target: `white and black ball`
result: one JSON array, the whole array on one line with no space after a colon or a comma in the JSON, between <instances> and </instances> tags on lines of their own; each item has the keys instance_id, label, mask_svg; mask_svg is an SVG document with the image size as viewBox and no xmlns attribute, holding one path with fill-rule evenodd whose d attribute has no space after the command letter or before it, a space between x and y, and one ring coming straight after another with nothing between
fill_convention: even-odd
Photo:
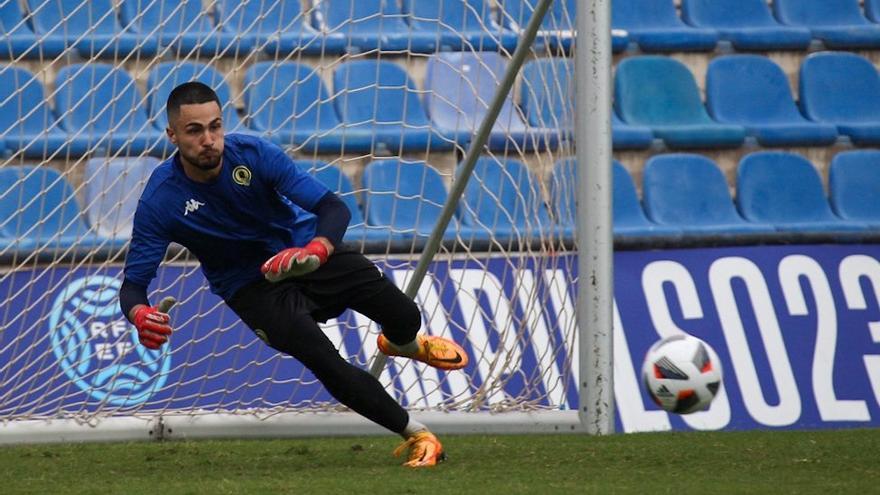
<instances>
[{"instance_id":1,"label":"white and black ball","mask_svg":"<svg viewBox=\"0 0 880 495\"><path fill-rule=\"evenodd\" d=\"M687 414L708 409L721 386L722 376L722 368L716 352L704 341L696 337L683 333L664 338L654 344L647 352L642 369L643 382L649 394L656 404L667 411L679 414Z\"/></svg>"}]
</instances>

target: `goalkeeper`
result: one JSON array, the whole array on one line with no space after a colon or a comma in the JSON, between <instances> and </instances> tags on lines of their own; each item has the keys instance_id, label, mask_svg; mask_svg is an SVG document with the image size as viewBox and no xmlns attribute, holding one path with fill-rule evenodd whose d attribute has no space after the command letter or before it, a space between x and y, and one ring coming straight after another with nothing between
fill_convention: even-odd
<instances>
[{"instance_id":1,"label":"goalkeeper","mask_svg":"<svg viewBox=\"0 0 880 495\"><path fill-rule=\"evenodd\" d=\"M307 174L303 173L279 147L254 136L236 134L224 135L220 100L210 86L190 81L175 88L168 97L166 109L169 123L166 134L178 151L153 172L138 203L119 299L123 312L136 327L141 344L155 350L164 344L172 332L169 316L148 302L147 291L171 241L181 244L197 257L211 289L268 345L299 360L312 371L334 398L362 416L404 437L405 441L395 452L396 456L409 447L408 467L432 466L446 457L442 445L426 426L416 421L385 390L376 378L342 358L317 324L337 316L350 307L381 325L378 347L387 355L408 357L445 370L461 369L469 362L465 351L454 342L440 337L417 334L422 322L418 306L397 288L364 255L345 248L341 241L351 216L346 206L336 195Z\"/></svg>"}]
</instances>

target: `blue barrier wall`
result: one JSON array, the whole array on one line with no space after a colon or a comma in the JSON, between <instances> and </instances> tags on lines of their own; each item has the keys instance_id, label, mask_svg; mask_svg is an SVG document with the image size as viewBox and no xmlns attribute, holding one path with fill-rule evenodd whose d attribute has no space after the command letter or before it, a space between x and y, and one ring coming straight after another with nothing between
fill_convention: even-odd
<instances>
[{"instance_id":1,"label":"blue barrier wall","mask_svg":"<svg viewBox=\"0 0 880 495\"><path fill-rule=\"evenodd\" d=\"M880 425L880 245L821 245L817 246L776 246L617 252L615 256L615 389L619 430L799 428L829 428ZM121 268L39 268L15 271L0 282L0 292L9 295L3 307L4 330L0 335L0 416L13 417L27 410L29 416L54 417L102 409L124 413L189 409L224 410L293 405L308 407L332 400L299 363L268 348L215 297L205 292L201 275L193 266L165 265L155 285L181 301L171 314L177 331L161 353L138 347L132 327L123 319L116 301ZM425 322L428 332L450 334L466 346L475 358L463 372L443 374L427 367L401 366L405 361L392 362L382 379L408 407L440 407L454 402L484 410L513 396L539 406L575 409L577 402L575 380L569 370L578 368L571 351L575 293L566 281L575 275L575 256L561 255L538 260L493 258L435 262L418 299L426 307L444 306ZM709 411L686 416L671 415L657 409L641 388L638 374L645 351L660 337L681 330L709 341L722 359L724 387ZM323 327L344 356L363 365L376 349L374 339L363 336L373 330L365 318L349 311ZM393 258L378 263L401 287L415 263ZM543 311L528 319L523 309L536 303ZM501 383L486 393L482 383Z\"/></svg>"}]
</instances>

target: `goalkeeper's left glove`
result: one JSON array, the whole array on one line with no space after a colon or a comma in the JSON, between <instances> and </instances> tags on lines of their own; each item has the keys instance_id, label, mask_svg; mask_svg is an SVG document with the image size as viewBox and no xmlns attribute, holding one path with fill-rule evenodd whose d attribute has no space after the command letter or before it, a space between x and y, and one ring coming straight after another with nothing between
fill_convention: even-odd
<instances>
[{"instance_id":1,"label":"goalkeeper's left glove","mask_svg":"<svg viewBox=\"0 0 880 495\"><path fill-rule=\"evenodd\" d=\"M276 282L291 277L298 277L313 272L329 258L329 251L325 244L317 240L312 240L303 247L295 247L282 250L263 264L261 270L267 280L271 282Z\"/></svg>"},{"instance_id":2,"label":"goalkeeper's left glove","mask_svg":"<svg viewBox=\"0 0 880 495\"><path fill-rule=\"evenodd\" d=\"M145 305L138 305L133 315L133 322L137 330L140 343L144 346L150 349L156 350L166 343L169 337L172 333L172 329L169 324L170 318L165 309L161 307L152 307Z\"/></svg>"}]
</instances>

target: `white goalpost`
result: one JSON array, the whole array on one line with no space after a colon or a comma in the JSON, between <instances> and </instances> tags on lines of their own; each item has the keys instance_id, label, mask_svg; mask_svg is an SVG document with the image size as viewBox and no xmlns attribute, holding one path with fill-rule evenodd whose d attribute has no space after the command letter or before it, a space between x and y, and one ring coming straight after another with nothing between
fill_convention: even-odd
<instances>
[{"instance_id":1,"label":"white goalpost","mask_svg":"<svg viewBox=\"0 0 880 495\"><path fill-rule=\"evenodd\" d=\"M283 147L297 164L341 195L354 214L345 242L361 250L423 309L423 332L451 337L470 351L471 363L461 371L445 373L408 360L383 358L375 346L379 327L351 310L321 325L345 359L373 372L389 392L417 418L441 433L583 432L602 434L614 432L610 167L610 0L248 0L117 0L102 2L24 0L7 3L4 19L20 17L0 52L0 213L0 443L375 434L384 430L341 407L300 363L267 347L208 289L196 259L182 246L172 245L149 291L152 304L173 296L171 341L159 351L145 349L117 306L134 205L151 171L174 151L164 138L164 100L172 87L193 79L213 86L223 101L225 131L258 134Z\"/></svg>"}]
</instances>

